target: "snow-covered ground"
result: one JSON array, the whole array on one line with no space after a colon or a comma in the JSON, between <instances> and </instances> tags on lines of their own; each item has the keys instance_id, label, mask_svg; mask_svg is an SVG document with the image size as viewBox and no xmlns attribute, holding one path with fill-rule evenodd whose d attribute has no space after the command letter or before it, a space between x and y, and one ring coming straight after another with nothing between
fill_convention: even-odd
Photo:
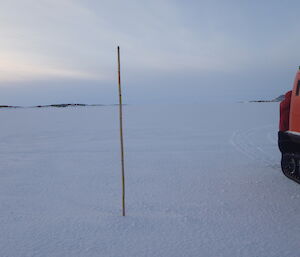
<instances>
[{"instance_id":1,"label":"snow-covered ground","mask_svg":"<svg viewBox=\"0 0 300 257\"><path fill-rule=\"evenodd\" d=\"M258 104L193 105L124 106L125 130L127 201L127 217L121 217L121 188L118 119L118 107L93 107L58 109L53 108L0 110L0 257L57 257L91 257L143 257L242 256L299 256L300 214L300 185L284 177L280 170L280 154L277 148L278 103Z\"/></svg>"}]
</instances>

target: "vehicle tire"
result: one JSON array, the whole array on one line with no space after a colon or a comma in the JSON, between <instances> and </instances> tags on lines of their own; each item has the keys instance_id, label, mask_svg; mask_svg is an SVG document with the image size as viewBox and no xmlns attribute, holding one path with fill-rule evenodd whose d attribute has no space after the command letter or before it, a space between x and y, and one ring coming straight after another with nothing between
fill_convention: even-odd
<instances>
[{"instance_id":1,"label":"vehicle tire","mask_svg":"<svg viewBox=\"0 0 300 257\"><path fill-rule=\"evenodd\" d=\"M296 159L292 156L294 155L288 154L283 154L282 156L281 163L281 167L284 174L292 176L298 176L298 173Z\"/></svg>"}]
</instances>

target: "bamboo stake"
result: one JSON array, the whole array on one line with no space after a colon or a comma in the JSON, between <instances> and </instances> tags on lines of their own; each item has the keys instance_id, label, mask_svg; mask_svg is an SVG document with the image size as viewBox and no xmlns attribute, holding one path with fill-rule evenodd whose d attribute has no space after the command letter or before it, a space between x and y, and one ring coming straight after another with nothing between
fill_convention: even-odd
<instances>
[{"instance_id":1,"label":"bamboo stake","mask_svg":"<svg viewBox=\"0 0 300 257\"><path fill-rule=\"evenodd\" d=\"M122 215L125 216L125 178L124 159L124 150L123 131L123 121L122 102L122 98L121 83L121 79L120 60L120 48L118 45L117 49L118 59L118 78L119 98L119 108L120 128L120 136L121 154L121 158L122 178Z\"/></svg>"}]
</instances>

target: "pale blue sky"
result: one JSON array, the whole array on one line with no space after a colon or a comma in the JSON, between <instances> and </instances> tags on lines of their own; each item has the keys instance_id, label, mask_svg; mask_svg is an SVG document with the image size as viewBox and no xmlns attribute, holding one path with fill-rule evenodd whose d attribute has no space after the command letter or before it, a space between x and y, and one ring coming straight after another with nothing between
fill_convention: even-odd
<instances>
[{"instance_id":1,"label":"pale blue sky","mask_svg":"<svg viewBox=\"0 0 300 257\"><path fill-rule=\"evenodd\" d=\"M259 98L273 98L291 88L294 76L300 62L299 39L299 21L300 1L236 1L162 1L78 0L0 0L0 104L11 104L24 105L69 102L96 103L117 103L116 45L121 45L122 73L125 101L129 103L195 102L214 100L238 101Z\"/></svg>"}]
</instances>

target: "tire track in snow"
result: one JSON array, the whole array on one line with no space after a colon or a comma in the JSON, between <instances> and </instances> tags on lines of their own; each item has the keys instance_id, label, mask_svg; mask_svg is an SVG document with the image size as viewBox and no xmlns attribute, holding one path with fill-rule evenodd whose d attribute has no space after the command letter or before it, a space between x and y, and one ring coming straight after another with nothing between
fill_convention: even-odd
<instances>
[{"instance_id":1,"label":"tire track in snow","mask_svg":"<svg viewBox=\"0 0 300 257\"><path fill-rule=\"evenodd\" d=\"M235 149L242 153L249 158L253 160L255 160L255 156L252 155L250 151L249 153L245 148L245 145L240 143L241 141L240 137L241 132L239 131L235 131L232 136L230 140L230 144L234 146L234 148L237 148Z\"/></svg>"},{"instance_id":2,"label":"tire track in snow","mask_svg":"<svg viewBox=\"0 0 300 257\"><path fill-rule=\"evenodd\" d=\"M277 140L273 137L274 133L269 132L273 128L273 124L271 125L263 126L250 129L242 131L238 130L233 133L230 140L230 144L237 150L252 160L261 162L270 167L278 169L279 164L279 159L272 155L273 152L272 149L276 148Z\"/></svg>"}]
</instances>

